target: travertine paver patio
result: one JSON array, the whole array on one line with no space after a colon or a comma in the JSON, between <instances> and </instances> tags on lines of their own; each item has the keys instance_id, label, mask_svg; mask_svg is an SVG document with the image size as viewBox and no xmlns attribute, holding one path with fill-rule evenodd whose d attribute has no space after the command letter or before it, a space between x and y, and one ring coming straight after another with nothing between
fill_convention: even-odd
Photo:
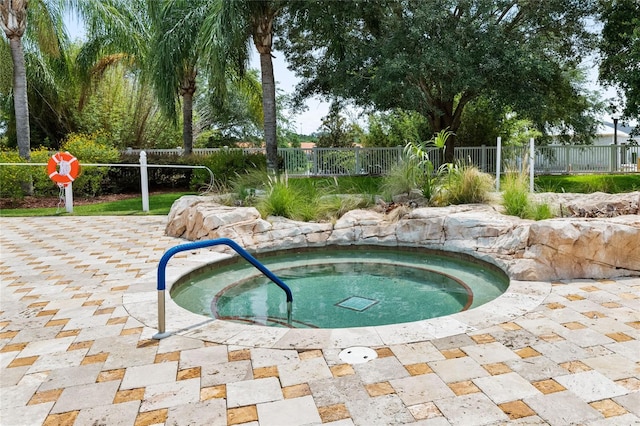
<instances>
[{"instance_id":1,"label":"travertine paver patio","mask_svg":"<svg viewBox=\"0 0 640 426\"><path fill-rule=\"evenodd\" d=\"M554 282L549 295L535 309L505 321L437 338L437 326L424 330L426 339L374 347L379 357L365 364L345 364L338 356L340 349L335 344L325 349L280 349L223 344L178 334L159 341L150 338L157 332L126 310L122 297L134 297L144 279L154 273L163 251L184 241L164 236L165 217L128 217L0 218L0 383L0 424L5 425L201 425L235 424L286 425L326 424L341 425L383 425L413 423L424 425L541 424L640 425L640 278ZM179 254L177 262L189 263L188 254ZM249 334L270 333L254 326Z\"/></svg>"}]
</instances>

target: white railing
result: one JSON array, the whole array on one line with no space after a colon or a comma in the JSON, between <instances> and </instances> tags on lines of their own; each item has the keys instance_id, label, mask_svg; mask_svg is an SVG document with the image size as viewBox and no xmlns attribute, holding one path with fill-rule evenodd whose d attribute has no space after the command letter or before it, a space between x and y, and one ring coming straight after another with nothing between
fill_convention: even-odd
<instances>
[{"instance_id":1,"label":"white railing","mask_svg":"<svg viewBox=\"0 0 640 426\"><path fill-rule=\"evenodd\" d=\"M233 151L241 150L244 154L261 153L265 153L265 148L193 148L192 154L202 156L211 155L223 151L235 150ZM136 149L128 148L122 152L126 154L139 155L141 151L143 151L150 155L162 156L181 155L185 152L181 147L171 149Z\"/></svg>"},{"instance_id":2,"label":"white railing","mask_svg":"<svg viewBox=\"0 0 640 426\"><path fill-rule=\"evenodd\" d=\"M403 158L403 147L356 148L278 148L279 166L290 176L386 175ZM582 146L569 145L565 146L535 146L535 174L606 173L617 173L640 172L640 146L621 145L599 146ZM521 170L529 165L528 156L529 147L502 147L499 157L496 146L484 146L477 147L456 147L454 153L455 160L461 163L474 165L486 173L496 174L498 157L501 165L500 169L502 173L507 170ZM244 155L265 153L264 148L194 148L193 153L198 156L207 156L223 151L241 151ZM443 158L442 151L432 147L427 149L428 156L436 170L442 164ZM146 155L155 155L166 156L183 154L183 149L145 149ZM140 155L141 149L128 149L122 153Z\"/></svg>"},{"instance_id":3,"label":"white railing","mask_svg":"<svg viewBox=\"0 0 640 426\"><path fill-rule=\"evenodd\" d=\"M312 148L308 149L294 148L278 148L278 154L282 162L282 168L291 176L328 176L351 175L382 175L388 173L390 169L402 159L402 147L386 148L357 148Z\"/></svg>"}]
</instances>

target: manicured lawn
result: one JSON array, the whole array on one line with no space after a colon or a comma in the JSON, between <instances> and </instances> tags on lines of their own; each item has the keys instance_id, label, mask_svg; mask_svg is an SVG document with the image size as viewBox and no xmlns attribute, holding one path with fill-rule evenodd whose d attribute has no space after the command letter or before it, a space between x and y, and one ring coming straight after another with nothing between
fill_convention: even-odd
<instances>
[{"instance_id":1,"label":"manicured lawn","mask_svg":"<svg viewBox=\"0 0 640 426\"><path fill-rule=\"evenodd\" d=\"M547 192L588 193L598 192L617 193L640 191L640 174L635 174L619 174L597 175L575 175L541 176L535 178L536 190L540 192Z\"/></svg>"}]
</instances>

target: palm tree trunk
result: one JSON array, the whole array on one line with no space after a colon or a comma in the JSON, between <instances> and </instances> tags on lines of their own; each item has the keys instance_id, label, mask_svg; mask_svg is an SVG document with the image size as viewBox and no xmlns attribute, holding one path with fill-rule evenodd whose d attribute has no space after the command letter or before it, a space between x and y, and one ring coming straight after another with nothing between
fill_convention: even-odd
<instances>
[{"instance_id":1,"label":"palm tree trunk","mask_svg":"<svg viewBox=\"0 0 640 426\"><path fill-rule=\"evenodd\" d=\"M188 155L192 154L193 148L193 91L186 91L183 95L183 106L182 110L183 114L183 143L184 155Z\"/></svg>"},{"instance_id":2,"label":"palm tree trunk","mask_svg":"<svg viewBox=\"0 0 640 426\"><path fill-rule=\"evenodd\" d=\"M21 157L28 161L30 160L30 137L29 112L27 94L27 88L26 67L23 48L20 37L12 37L10 40L10 47L13 63L13 90L17 137L18 152Z\"/></svg>"},{"instance_id":3,"label":"palm tree trunk","mask_svg":"<svg viewBox=\"0 0 640 426\"><path fill-rule=\"evenodd\" d=\"M267 168L270 173L275 173L277 170L277 148L276 125L276 107L275 84L272 59L270 51L267 53L260 53L261 73L261 79L263 95L264 130L265 138Z\"/></svg>"}]
</instances>

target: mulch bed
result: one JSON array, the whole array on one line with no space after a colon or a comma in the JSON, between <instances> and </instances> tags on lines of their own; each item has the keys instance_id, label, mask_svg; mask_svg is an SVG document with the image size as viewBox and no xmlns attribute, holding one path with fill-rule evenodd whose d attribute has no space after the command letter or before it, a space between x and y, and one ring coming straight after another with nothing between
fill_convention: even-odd
<instances>
[{"instance_id":1,"label":"mulch bed","mask_svg":"<svg viewBox=\"0 0 640 426\"><path fill-rule=\"evenodd\" d=\"M43 197L27 196L22 199L0 198L0 209L15 209L38 208L55 208L59 206L65 207L64 197L62 200L57 196ZM102 195L94 197L74 197L73 202L74 205L83 205L107 202L115 201L132 198L140 197L140 194L111 194L107 195Z\"/></svg>"}]
</instances>

